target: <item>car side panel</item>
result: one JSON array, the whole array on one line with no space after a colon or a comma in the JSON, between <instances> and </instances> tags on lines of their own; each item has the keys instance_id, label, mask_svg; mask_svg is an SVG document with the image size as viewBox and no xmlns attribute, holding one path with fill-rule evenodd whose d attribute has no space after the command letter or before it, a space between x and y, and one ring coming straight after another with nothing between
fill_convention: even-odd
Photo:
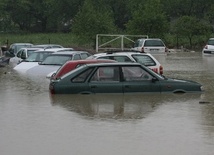
<instances>
[{"instance_id":1,"label":"car side panel","mask_svg":"<svg viewBox=\"0 0 214 155\"><path fill-rule=\"evenodd\" d=\"M122 83L121 82L113 81L112 82L108 81L106 82L92 82L89 84L90 90L93 93L123 93L122 87Z\"/></svg>"},{"instance_id":2,"label":"car side panel","mask_svg":"<svg viewBox=\"0 0 214 155\"><path fill-rule=\"evenodd\" d=\"M140 81L128 81L130 82L124 81L123 84L123 89L124 93L132 93L143 92L141 93L148 92L155 92L160 93L161 91L160 83L159 81L153 82L151 80L147 81L148 80L144 80Z\"/></svg>"}]
</instances>

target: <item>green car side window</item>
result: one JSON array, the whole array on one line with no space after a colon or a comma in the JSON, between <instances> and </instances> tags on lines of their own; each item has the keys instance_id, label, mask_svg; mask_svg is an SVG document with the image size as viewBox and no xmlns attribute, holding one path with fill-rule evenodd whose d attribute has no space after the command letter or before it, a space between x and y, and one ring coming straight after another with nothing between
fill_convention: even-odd
<instances>
[{"instance_id":1,"label":"green car side window","mask_svg":"<svg viewBox=\"0 0 214 155\"><path fill-rule=\"evenodd\" d=\"M145 70L138 66L129 66L127 67L122 67L122 69L124 81L137 81L148 80L152 80L152 77L154 76L152 76L146 71Z\"/></svg>"},{"instance_id":2,"label":"green car side window","mask_svg":"<svg viewBox=\"0 0 214 155\"><path fill-rule=\"evenodd\" d=\"M85 82L86 79L91 72L92 70L93 69L89 69L85 71L80 74L71 80L73 82L77 83L81 83Z\"/></svg>"},{"instance_id":3,"label":"green car side window","mask_svg":"<svg viewBox=\"0 0 214 155\"><path fill-rule=\"evenodd\" d=\"M102 67L98 68L96 72L94 74L91 79L91 82L110 82L115 81L113 82L118 82L120 81L119 74L119 68L117 67Z\"/></svg>"}]
</instances>

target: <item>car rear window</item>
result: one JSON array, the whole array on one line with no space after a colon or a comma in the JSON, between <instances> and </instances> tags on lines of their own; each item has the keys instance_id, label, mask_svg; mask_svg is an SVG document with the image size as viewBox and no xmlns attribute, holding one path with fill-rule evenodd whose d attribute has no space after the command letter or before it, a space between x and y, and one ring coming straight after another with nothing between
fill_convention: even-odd
<instances>
[{"instance_id":1,"label":"car rear window","mask_svg":"<svg viewBox=\"0 0 214 155\"><path fill-rule=\"evenodd\" d=\"M97 58L100 59L109 59L114 60L118 62L132 62L132 61L129 57L125 56L105 56Z\"/></svg>"},{"instance_id":2,"label":"car rear window","mask_svg":"<svg viewBox=\"0 0 214 155\"><path fill-rule=\"evenodd\" d=\"M214 45L214 40L212 39L211 41L211 38L208 42L208 45Z\"/></svg>"},{"instance_id":3,"label":"car rear window","mask_svg":"<svg viewBox=\"0 0 214 155\"><path fill-rule=\"evenodd\" d=\"M144 44L144 46L150 46L148 47L155 46L164 46L163 42L160 40L146 40Z\"/></svg>"},{"instance_id":4,"label":"car rear window","mask_svg":"<svg viewBox=\"0 0 214 155\"><path fill-rule=\"evenodd\" d=\"M137 62L146 66L156 66L156 63L150 56L146 55L132 55L132 56L135 60Z\"/></svg>"}]
</instances>

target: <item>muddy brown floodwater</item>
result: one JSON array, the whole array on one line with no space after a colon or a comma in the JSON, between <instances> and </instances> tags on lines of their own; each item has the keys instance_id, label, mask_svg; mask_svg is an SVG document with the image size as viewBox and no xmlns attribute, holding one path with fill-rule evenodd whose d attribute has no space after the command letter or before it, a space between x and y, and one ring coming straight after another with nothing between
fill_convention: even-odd
<instances>
[{"instance_id":1,"label":"muddy brown floodwater","mask_svg":"<svg viewBox=\"0 0 214 155\"><path fill-rule=\"evenodd\" d=\"M0 68L0 155L66 155L70 154L75 155L214 155L214 149L214 57L203 57L200 53L197 52L193 53L175 53L165 56L155 56L162 64L164 68L164 76L194 80L204 85L205 92L201 94L182 94L178 95L168 94L104 95L58 95L50 96L48 90L48 80L44 79L30 79L23 75L17 73L8 67Z\"/></svg>"}]
</instances>

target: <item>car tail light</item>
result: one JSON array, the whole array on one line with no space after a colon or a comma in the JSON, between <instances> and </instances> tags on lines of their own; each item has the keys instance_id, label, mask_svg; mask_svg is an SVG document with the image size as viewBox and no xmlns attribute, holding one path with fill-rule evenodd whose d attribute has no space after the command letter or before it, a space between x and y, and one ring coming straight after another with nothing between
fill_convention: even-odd
<instances>
[{"instance_id":1,"label":"car tail light","mask_svg":"<svg viewBox=\"0 0 214 155\"><path fill-rule=\"evenodd\" d=\"M143 46L141 49L142 54L143 53L145 53L144 48Z\"/></svg>"},{"instance_id":2,"label":"car tail light","mask_svg":"<svg viewBox=\"0 0 214 155\"><path fill-rule=\"evenodd\" d=\"M49 85L49 90L51 94L55 94L54 85L56 83L52 83L52 81Z\"/></svg>"},{"instance_id":3,"label":"car tail light","mask_svg":"<svg viewBox=\"0 0 214 155\"><path fill-rule=\"evenodd\" d=\"M169 51L168 48L165 48L165 52L168 52Z\"/></svg>"},{"instance_id":4,"label":"car tail light","mask_svg":"<svg viewBox=\"0 0 214 155\"><path fill-rule=\"evenodd\" d=\"M161 66L159 68L161 76L163 73L163 66Z\"/></svg>"},{"instance_id":5,"label":"car tail light","mask_svg":"<svg viewBox=\"0 0 214 155\"><path fill-rule=\"evenodd\" d=\"M206 46L203 48L208 49L208 45L204 45Z\"/></svg>"},{"instance_id":6,"label":"car tail light","mask_svg":"<svg viewBox=\"0 0 214 155\"><path fill-rule=\"evenodd\" d=\"M151 70L157 73L158 73L158 68L152 68Z\"/></svg>"}]
</instances>

